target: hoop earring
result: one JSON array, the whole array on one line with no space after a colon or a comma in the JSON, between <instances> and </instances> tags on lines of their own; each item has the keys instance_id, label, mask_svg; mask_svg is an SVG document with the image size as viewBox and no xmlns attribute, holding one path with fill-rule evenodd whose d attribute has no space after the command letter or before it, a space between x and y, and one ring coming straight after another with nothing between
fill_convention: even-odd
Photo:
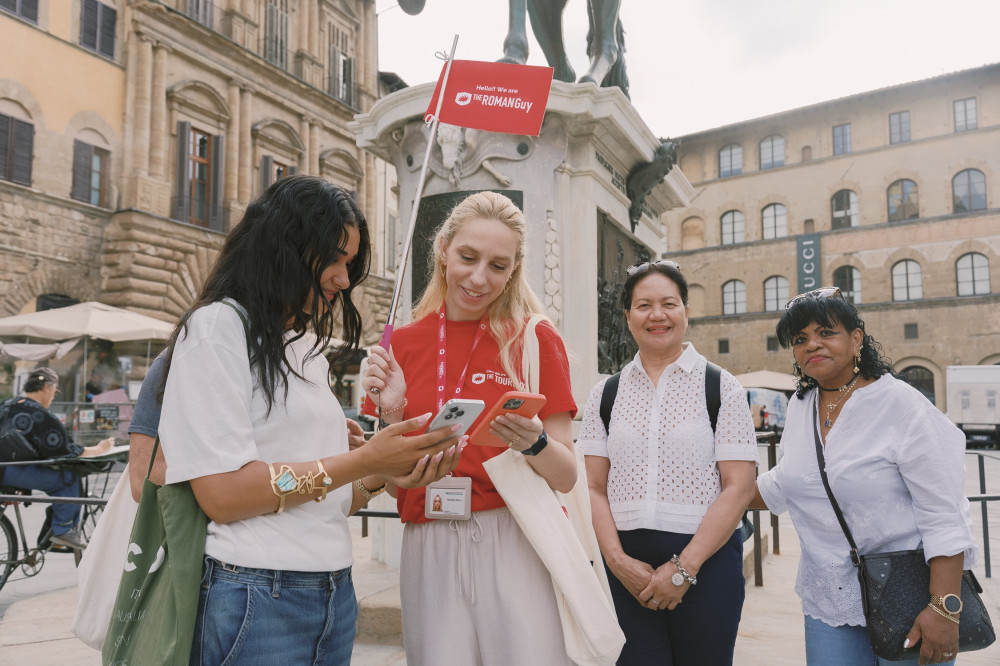
<instances>
[{"instance_id":1,"label":"hoop earring","mask_svg":"<svg viewBox=\"0 0 1000 666\"><path fill-rule=\"evenodd\" d=\"M855 355L854 360L854 368L853 370L854 374L858 374L860 371L859 365L861 361L861 348L860 346Z\"/></svg>"}]
</instances>

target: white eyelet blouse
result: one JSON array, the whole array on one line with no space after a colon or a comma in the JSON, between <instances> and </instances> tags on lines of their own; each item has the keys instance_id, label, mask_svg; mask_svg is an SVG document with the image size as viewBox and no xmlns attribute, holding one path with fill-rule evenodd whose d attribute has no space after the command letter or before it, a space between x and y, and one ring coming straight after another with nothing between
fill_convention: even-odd
<instances>
[{"instance_id":1,"label":"white eyelet blouse","mask_svg":"<svg viewBox=\"0 0 1000 666\"><path fill-rule=\"evenodd\" d=\"M714 438L707 408L705 390L705 371L707 360L688 342L679 358L665 369L655 387L644 369L638 355L622 370L617 396L610 418L610 436L605 430L599 411L605 379L592 389L585 407L577 446L587 455L609 458L608 500L618 530L645 529L694 534L708 508L722 490L717 462L729 460L758 461L758 449L745 391L728 371L723 370L721 378L721 404Z\"/></svg>"}]
</instances>

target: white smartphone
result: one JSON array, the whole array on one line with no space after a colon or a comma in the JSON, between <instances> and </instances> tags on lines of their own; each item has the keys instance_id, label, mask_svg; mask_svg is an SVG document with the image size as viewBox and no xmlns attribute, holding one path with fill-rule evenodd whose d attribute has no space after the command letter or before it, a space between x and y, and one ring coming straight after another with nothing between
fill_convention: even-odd
<instances>
[{"instance_id":1,"label":"white smartphone","mask_svg":"<svg viewBox=\"0 0 1000 666\"><path fill-rule=\"evenodd\" d=\"M454 433L456 437L464 434L476 421L485 408L485 401L473 399L452 399L447 401L440 411L432 420L427 428L427 432L456 424L461 424L462 428Z\"/></svg>"}]
</instances>

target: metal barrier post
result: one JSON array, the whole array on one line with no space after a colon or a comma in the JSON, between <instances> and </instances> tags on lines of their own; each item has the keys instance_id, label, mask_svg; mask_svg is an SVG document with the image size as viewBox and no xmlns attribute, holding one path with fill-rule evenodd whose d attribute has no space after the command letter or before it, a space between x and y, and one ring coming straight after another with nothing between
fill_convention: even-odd
<instances>
[{"instance_id":1,"label":"metal barrier post","mask_svg":"<svg viewBox=\"0 0 1000 666\"><path fill-rule=\"evenodd\" d=\"M981 509L983 529L983 552L985 560L985 574L987 578L991 578L990 547L988 517L988 507L986 501L981 501ZM984 455L977 455L979 472L980 488L980 493L985 495L986 491L985 470Z\"/></svg>"}]
</instances>

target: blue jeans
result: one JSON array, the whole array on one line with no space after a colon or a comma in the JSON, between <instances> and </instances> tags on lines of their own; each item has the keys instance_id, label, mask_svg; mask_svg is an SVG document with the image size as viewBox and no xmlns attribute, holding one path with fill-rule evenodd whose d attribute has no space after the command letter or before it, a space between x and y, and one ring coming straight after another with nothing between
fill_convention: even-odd
<instances>
[{"instance_id":1,"label":"blue jeans","mask_svg":"<svg viewBox=\"0 0 1000 666\"><path fill-rule=\"evenodd\" d=\"M351 660L358 608L350 568L332 572L300 572L236 567L206 556L190 664L194 666L250 665L271 666L276 665L348 666Z\"/></svg>"},{"instance_id":2,"label":"blue jeans","mask_svg":"<svg viewBox=\"0 0 1000 666\"><path fill-rule=\"evenodd\" d=\"M623 584L608 570L609 584L620 625L626 637L626 643L617 662L618 666L730 666L733 662L735 643L745 595L745 581L742 571L742 543L738 531L723 546L704 563L697 575L698 584L689 587L680 604L673 610L653 610L639 604ZM617 532L625 553L656 568L668 561L689 543L693 535L644 529Z\"/></svg>"},{"instance_id":3,"label":"blue jeans","mask_svg":"<svg viewBox=\"0 0 1000 666\"><path fill-rule=\"evenodd\" d=\"M81 497L79 477L75 472L31 465L25 466L9 466L3 469L2 485L40 490L53 497ZM82 508L79 504L59 504L52 504L52 535L61 535L70 531L77 524Z\"/></svg>"},{"instance_id":4,"label":"blue jeans","mask_svg":"<svg viewBox=\"0 0 1000 666\"><path fill-rule=\"evenodd\" d=\"M899 661L889 661L876 656L870 645L866 627L846 625L834 627L812 617L805 616L805 641L807 662L807 666L841 666L848 664L855 666L917 666L918 658ZM956 663L952 661L942 663L946 665Z\"/></svg>"}]
</instances>

